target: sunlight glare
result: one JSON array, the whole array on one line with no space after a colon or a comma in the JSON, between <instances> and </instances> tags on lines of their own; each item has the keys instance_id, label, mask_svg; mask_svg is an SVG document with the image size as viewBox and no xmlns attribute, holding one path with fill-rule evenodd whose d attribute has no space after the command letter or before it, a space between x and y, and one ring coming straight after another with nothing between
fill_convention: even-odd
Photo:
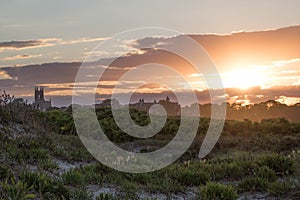
<instances>
[{"instance_id":1,"label":"sunlight glare","mask_svg":"<svg viewBox=\"0 0 300 200\"><path fill-rule=\"evenodd\" d=\"M265 77L262 71L256 70L241 70L239 71L233 71L226 73L223 74L222 77L224 85L227 88L234 88L247 89L251 87L257 86L261 86L262 87L264 83Z\"/></svg>"}]
</instances>

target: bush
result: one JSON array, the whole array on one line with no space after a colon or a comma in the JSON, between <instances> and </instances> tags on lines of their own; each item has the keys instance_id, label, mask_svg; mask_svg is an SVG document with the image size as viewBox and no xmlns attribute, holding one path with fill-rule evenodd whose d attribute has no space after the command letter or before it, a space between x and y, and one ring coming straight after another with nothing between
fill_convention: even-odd
<instances>
[{"instance_id":1,"label":"bush","mask_svg":"<svg viewBox=\"0 0 300 200\"><path fill-rule=\"evenodd\" d=\"M291 189L291 184L289 182L285 182L275 181L277 182L270 183L267 190L271 195L275 196L279 196L287 194Z\"/></svg>"},{"instance_id":2,"label":"bush","mask_svg":"<svg viewBox=\"0 0 300 200\"><path fill-rule=\"evenodd\" d=\"M75 170L71 170L63 174L63 182L66 184L74 186L83 186L85 182L85 178L84 175L79 172L80 171Z\"/></svg>"},{"instance_id":3,"label":"bush","mask_svg":"<svg viewBox=\"0 0 300 200\"><path fill-rule=\"evenodd\" d=\"M52 179L47 176L44 174L31 172L25 171L23 171L20 175L20 180L21 180L27 184L33 187L33 189L41 194L44 194L49 191L52 186Z\"/></svg>"},{"instance_id":4,"label":"bush","mask_svg":"<svg viewBox=\"0 0 300 200\"><path fill-rule=\"evenodd\" d=\"M247 175L248 173L247 169L245 169L243 160L239 162L233 161L229 163L221 163L211 164L208 169L208 170L211 174L212 178L212 180L235 179L238 179Z\"/></svg>"},{"instance_id":5,"label":"bush","mask_svg":"<svg viewBox=\"0 0 300 200\"><path fill-rule=\"evenodd\" d=\"M207 200L212 200L210 199L219 200L234 200L238 198L238 195L236 191L232 186L228 185L224 185L219 183L209 182L204 186L200 188L200 199Z\"/></svg>"},{"instance_id":6,"label":"bush","mask_svg":"<svg viewBox=\"0 0 300 200\"><path fill-rule=\"evenodd\" d=\"M8 154L9 152L9 157L14 160L15 160L20 163L25 162L32 162L36 161L47 160L50 158L48 153L47 150L40 148L36 148L24 149L13 145L9 145L7 149Z\"/></svg>"},{"instance_id":7,"label":"bush","mask_svg":"<svg viewBox=\"0 0 300 200\"><path fill-rule=\"evenodd\" d=\"M54 180L47 176L47 175L39 173L35 173L26 171L23 171L20 175L20 179L25 183L30 186L37 192L45 198L48 197L48 199L68 199L69 197L69 191L67 187L63 185L63 183L59 181Z\"/></svg>"},{"instance_id":8,"label":"bush","mask_svg":"<svg viewBox=\"0 0 300 200\"><path fill-rule=\"evenodd\" d=\"M9 179L13 177L13 175L12 170L7 167L0 164L0 181L3 180Z\"/></svg>"},{"instance_id":9,"label":"bush","mask_svg":"<svg viewBox=\"0 0 300 200\"><path fill-rule=\"evenodd\" d=\"M267 166L271 169L275 171L276 175L284 176L285 175L291 175L295 173L295 168L294 163L292 159L282 155L276 154L270 154L272 155L268 155L260 157L257 161L257 164L260 166Z\"/></svg>"},{"instance_id":10,"label":"bush","mask_svg":"<svg viewBox=\"0 0 300 200\"><path fill-rule=\"evenodd\" d=\"M93 195L89 192L85 189L87 188L81 187L79 188L74 191L73 191L71 199L78 200L91 200L93 199Z\"/></svg>"},{"instance_id":11,"label":"bush","mask_svg":"<svg viewBox=\"0 0 300 200\"><path fill-rule=\"evenodd\" d=\"M207 183L209 180L209 175L205 172L202 170L198 169L192 169L188 167L181 167L174 172L174 178L181 184L187 186L198 186Z\"/></svg>"},{"instance_id":12,"label":"bush","mask_svg":"<svg viewBox=\"0 0 300 200\"><path fill-rule=\"evenodd\" d=\"M102 193L100 195L96 197L96 200L116 200L118 199L113 196L114 195Z\"/></svg>"},{"instance_id":13,"label":"bush","mask_svg":"<svg viewBox=\"0 0 300 200\"><path fill-rule=\"evenodd\" d=\"M277 179L276 174L274 171L274 170L271 169L267 166L261 166L263 167L259 167L254 173L256 176L267 180L272 182L276 180Z\"/></svg>"},{"instance_id":14,"label":"bush","mask_svg":"<svg viewBox=\"0 0 300 200\"><path fill-rule=\"evenodd\" d=\"M247 177L240 182L238 186L239 190L243 192L249 192L262 191L266 191L268 184L267 180L260 177Z\"/></svg>"},{"instance_id":15,"label":"bush","mask_svg":"<svg viewBox=\"0 0 300 200\"><path fill-rule=\"evenodd\" d=\"M13 180L12 178L10 182L6 181L0 185L2 190L0 193L2 193L1 196L5 199L22 200L33 199L37 196L30 192L32 188L30 187L28 187L28 185L22 181L15 182L14 178Z\"/></svg>"},{"instance_id":16,"label":"bush","mask_svg":"<svg viewBox=\"0 0 300 200\"><path fill-rule=\"evenodd\" d=\"M103 182L103 176L102 171L98 169L97 165L86 165L88 166L81 167L77 169L79 173L83 176L84 176L84 182L88 184L102 184Z\"/></svg>"},{"instance_id":17,"label":"bush","mask_svg":"<svg viewBox=\"0 0 300 200\"><path fill-rule=\"evenodd\" d=\"M126 197L128 197L130 199L136 199L136 194L138 185L135 183L128 180L126 180L122 182L122 187L125 193Z\"/></svg>"}]
</instances>

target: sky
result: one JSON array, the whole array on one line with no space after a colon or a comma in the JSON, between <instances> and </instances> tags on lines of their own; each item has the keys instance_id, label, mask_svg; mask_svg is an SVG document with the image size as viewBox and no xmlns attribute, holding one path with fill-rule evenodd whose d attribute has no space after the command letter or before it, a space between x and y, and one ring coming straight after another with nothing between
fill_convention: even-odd
<instances>
[{"instance_id":1,"label":"sky","mask_svg":"<svg viewBox=\"0 0 300 200\"><path fill-rule=\"evenodd\" d=\"M96 45L109 39L120 32L136 28L147 27L161 27L175 30L181 33L190 35L205 48L214 61L221 75L224 85L227 89L228 101L258 102L272 98L285 102L298 102L300 79L300 53L299 49L300 41L296 38L300 28L290 28L300 26L300 1L296 0L251 1L229 0L225 1L219 0L202 1L194 0L171 0L151 1L131 0L126 1L118 0L86 0L47 1L31 0L24 1L18 0L0 1L0 90L8 90L15 95L32 99L34 85L42 85L46 87L46 94L58 106L70 104L71 87L79 65ZM205 93L202 84L193 73L186 73L186 75L198 91L199 96L203 97ZM165 94L157 95L165 90L160 86L150 87L144 87L140 91L144 93L155 93L157 98L163 98ZM99 95L99 99L108 97L114 78L105 83ZM141 72L140 80L131 80L123 83L124 91L130 90L134 82L145 80ZM144 59L146 55L133 55L124 62L133 59ZM171 86L183 92L177 80L169 79L175 83ZM239 88L242 92L233 92L228 88ZM172 59L164 64L175 65ZM290 27L281 32L275 30ZM163 42L168 42L168 38L162 38ZM148 100L153 98L150 94ZM254 34L258 32L264 35Z\"/></svg>"}]
</instances>

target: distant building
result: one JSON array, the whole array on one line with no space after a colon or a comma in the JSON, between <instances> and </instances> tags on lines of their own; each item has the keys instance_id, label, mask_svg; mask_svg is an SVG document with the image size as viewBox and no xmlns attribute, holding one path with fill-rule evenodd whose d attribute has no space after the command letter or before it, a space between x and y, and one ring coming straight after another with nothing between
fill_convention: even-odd
<instances>
[{"instance_id":1,"label":"distant building","mask_svg":"<svg viewBox=\"0 0 300 200\"><path fill-rule=\"evenodd\" d=\"M176 102L174 102L170 101L169 97L167 96L168 97L164 100L160 100L158 103L155 99L154 102L145 102L144 99L140 99L138 103L130 104L130 108L133 108L139 110L148 112L151 106L155 104L158 104L162 105L165 109L168 115L180 115L180 105Z\"/></svg>"},{"instance_id":2,"label":"distant building","mask_svg":"<svg viewBox=\"0 0 300 200\"><path fill-rule=\"evenodd\" d=\"M51 102L51 100L47 101L45 100L44 95L44 88L42 87L35 87L34 100L33 106L37 109L41 110L45 110L51 107L52 107Z\"/></svg>"}]
</instances>

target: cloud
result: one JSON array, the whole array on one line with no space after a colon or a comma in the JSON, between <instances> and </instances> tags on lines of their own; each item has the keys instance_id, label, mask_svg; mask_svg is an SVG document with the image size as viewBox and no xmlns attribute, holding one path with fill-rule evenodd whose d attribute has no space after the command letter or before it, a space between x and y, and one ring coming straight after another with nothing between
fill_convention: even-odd
<instances>
[{"instance_id":1,"label":"cloud","mask_svg":"<svg viewBox=\"0 0 300 200\"><path fill-rule=\"evenodd\" d=\"M6 71L4 71L0 70L0 80L10 79L13 78L9 75L8 75Z\"/></svg>"},{"instance_id":2,"label":"cloud","mask_svg":"<svg viewBox=\"0 0 300 200\"><path fill-rule=\"evenodd\" d=\"M291 27L288 27L275 30L271 30L251 32L241 32L224 35L208 34L198 35L200 34L188 35L202 46L207 52L209 54L219 70L224 71L224 70L241 68L250 66L251 65L264 65L267 63L271 63L274 65L279 65L288 64L285 62L297 62L300 55L300 26L295 26ZM138 48L145 48L145 46L150 47L158 48L163 45L170 45L175 40L182 36L173 37L163 38L164 37L144 38L132 43L133 47ZM274 60L279 62L272 63Z\"/></svg>"},{"instance_id":3,"label":"cloud","mask_svg":"<svg viewBox=\"0 0 300 200\"><path fill-rule=\"evenodd\" d=\"M43 56L41 54L35 55L23 54L21 55L12 56L8 57L5 57L2 59L8 61L11 60L24 59L35 58Z\"/></svg>"},{"instance_id":4,"label":"cloud","mask_svg":"<svg viewBox=\"0 0 300 200\"><path fill-rule=\"evenodd\" d=\"M18 41L2 42L0 44L0 48L10 48L14 49L12 48L19 49L29 47L41 45L42 42L38 40L30 40L28 41Z\"/></svg>"},{"instance_id":5,"label":"cloud","mask_svg":"<svg viewBox=\"0 0 300 200\"><path fill-rule=\"evenodd\" d=\"M59 40L55 38L48 38L48 39L30 40L16 41L4 42L0 42L0 50L13 49L19 50L21 49L34 48L50 46L52 46L55 44L52 42L55 42Z\"/></svg>"},{"instance_id":6,"label":"cloud","mask_svg":"<svg viewBox=\"0 0 300 200\"><path fill-rule=\"evenodd\" d=\"M190 35L205 48L216 63L221 75L225 72L236 71L230 68L238 67L239 70L247 69L247 66L254 63L258 70L254 74L258 74L263 71L269 74L268 81L275 83L263 88L259 87L253 87L246 89L227 88L226 91L228 101L233 102L245 102L254 103L264 101L271 99L278 99L283 96L287 98L298 98L300 93L300 73L299 69L300 61L300 37L300 26L275 30L256 32L247 32L235 33L228 35ZM194 79L199 78L195 71L188 71L189 63L177 56L168 52L156 49L161 45L166 45L171 44L176 37L164 38L159 37L155 38L147 38L136 42L130 41L134 48L141 48L147 44L155 49L148 49L142 54L129 54L117 58L113 57L106 58L85 64L92 69L87 76L93 76L98 67L104 67L111 63L111 66L106 70L102 79L105 83L100 85L101 93L97 97L102 98L109 97L109 93L112 89L112 84L128 71L139 65L151 63L158 63L169 66L176 70L180 73L188 75L190 79ZM81 64L80 62L71 62L69 63L47 63L39 65L30 65L18 67L9 67L1 68L0 75L0 89L15 89L14 93L31 95L34 85L46 84L48 93L58 98L59 94L63 94L70 95L71 87L74 82L76 74ZM107 38L84 38L76 40L65 40L54 38L49 38L35 42L31 41L20 43L12 41L11 44L5 43L0 43L0 48L9 48L18 49L36 47L46 45L64 45L88 42L100 41ZM148 85L141 89L145 98L151 100L164 98L172 93L166 91L162 92L160 86L156 85ZM198 100L202 103L208 103L210 100L209 92L205 89L201 91L197 91ZM147 72L146 75L150 77L168 79L167 75L161 74L158 75L154 72ZM123 83L122 87L125 91L136 86L132 82ZM99 51L89 55L97 57L97 54L103 54L112 55L106 52ZM142 76L138 76L136 82L147 80ZM198 85L202 82L193 82ZM21 84L24 87L16 87ZM171 79L175 82L178 79ZM188 99L184 101L190 103ZM249 76L253 74L245 74ZM183 93L186 91L178 91Z\"/></svg>"},{"instance_id":7,"label":"cloud","mask_svg":"<svg viewBox=\"0 0 300 200\"><path fill-rule=\"evenodd\" d=\"M300 98L298 97L292 97L280 96L277 100L278 102L289 105L294 105L298 103L300 103Z\"/></svg>"},{"instance_id":8,"label":"cloud","mask_svg":"<svg viewBox=\"0 0 300 200\"><path fill-rule=\"evenodd\" d=\"M93 42L102 41L110 38L106 37L99 37L97 38L81 38L77 40L60 40L62 41L58 43L61 45L66 44L71 44L84 43Z\"/></svg>"},{"instance_id":9,"label":"cloud","mask_svg":"<svg viewBox=\"0 0 300 200\"><path fill-rule=\"evenodd\" d=\"M170 43L169 37L145 37L147 38L140 39L135 41L131 43L132 46L139 49L148 48L152 48L154 49L161 45Z\"/></svg>"},{"instance_id":10,"label":"cloud","mask_svg":"<svg viewBox=\"0 0 300 200\"><path fill-rule=\"evenodd\" d=\"M102 41L108 39L99 37L97 38L82 38L74 40L64 40L60 38L49 38L33 40L12 41L4 42L0 42L0 50L19 50L31 48L36 48L53 46L60 45L68 45L80 43L84 43Z\"/></svg>"}]
</instances>

